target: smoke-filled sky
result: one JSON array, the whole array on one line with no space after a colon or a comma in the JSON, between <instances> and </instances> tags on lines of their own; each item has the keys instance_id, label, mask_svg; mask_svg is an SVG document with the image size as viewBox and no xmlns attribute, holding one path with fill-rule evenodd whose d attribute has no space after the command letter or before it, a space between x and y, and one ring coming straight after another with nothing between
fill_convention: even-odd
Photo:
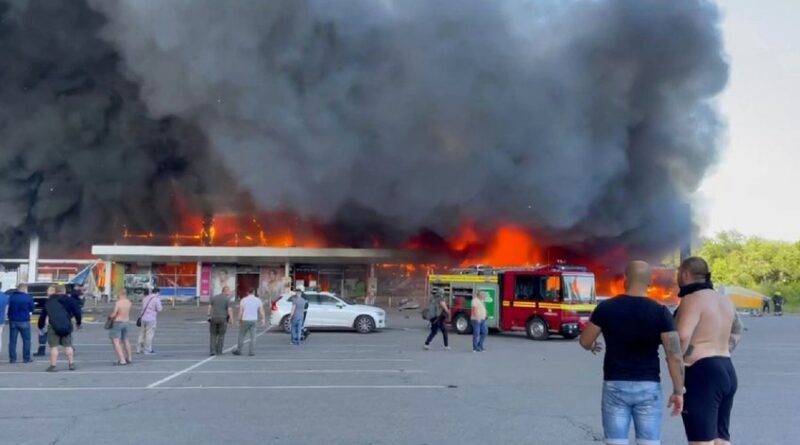
<instances>
[{"instance_id":1,"label":"smoke-filled sky","mask_svg":"<svg viewBox=\"0 0 800 445\"><path fill-rule=\"evenodd\" d=\"M111 235L122 224L138 230L164 230L175 222L174 195L181 195L200 213L236 207L242 191L259 210L289 210L324 222L373 223L395 233L411 235L425 229L447 236L466 219L486 228L510 222L546 237L552 244L621 244L652 252L677 246L690 230L685 203L717 158L723 126L712 101L726 84L728 72L715 5L701 0L495 1L349 0L335 1L95 0L67 2L5 0L0 40L5 56L0 63L0 128L4 136L0 164L0 238L9 246L33 231L56 243L73 244Z\"/></svg>"}]
</instances>

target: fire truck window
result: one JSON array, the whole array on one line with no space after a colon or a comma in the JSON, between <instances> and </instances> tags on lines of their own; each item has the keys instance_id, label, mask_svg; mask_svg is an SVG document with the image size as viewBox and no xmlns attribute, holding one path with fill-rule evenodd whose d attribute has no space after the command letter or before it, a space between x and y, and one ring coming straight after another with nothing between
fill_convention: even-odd
<instances>
[{"instance_id":1,"label":"fire truck window","mask_svg":"<svg viewBox=\"0 0 800 445\"><path fill-rule=\"evenodd\" d=\"M560 299L561 290L560 281L560 277L556 276L551 276L544 280L544 284L545 286L542 293L544 301L553 302L558 302Z\"/></svg>"},{"instance_id":2,"label":"fire truck window","mask_svg":"<svg viewBox=\"0 0 800 445\"><path fill-rule=\"evenodd\" d=\"M532 301L538 299L541 282L541 278L536 276L517 276L515 281L514 296L515 300L527 300Z\"/></svg>"}]
</instances>

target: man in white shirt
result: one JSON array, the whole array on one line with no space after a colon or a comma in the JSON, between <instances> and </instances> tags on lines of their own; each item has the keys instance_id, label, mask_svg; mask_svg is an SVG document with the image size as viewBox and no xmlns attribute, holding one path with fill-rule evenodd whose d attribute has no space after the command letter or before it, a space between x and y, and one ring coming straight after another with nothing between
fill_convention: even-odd
<instances>
[{"instance_id":1,"label":"man in white shirt","mask_svg":"<svg viewBox=\"0 0 800 445\"><path fill-rule=\"evenodd\" d=\"M232 353L235 355L241 355L243 348L245 337L249 335L249 356L253 356L256 342L256 325L260 318L262 326L266 325L266 319L263 304L260 299L255 296L255 289L248 289L248 295L240 301L239 318L240 324L237 349Z\"/></svg>"}]
</instances>

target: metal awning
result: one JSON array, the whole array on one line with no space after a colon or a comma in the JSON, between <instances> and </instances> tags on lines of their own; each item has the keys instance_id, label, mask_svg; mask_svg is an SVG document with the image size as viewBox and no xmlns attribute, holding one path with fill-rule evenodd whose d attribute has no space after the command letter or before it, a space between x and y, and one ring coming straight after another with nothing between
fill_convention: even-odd
<instances>
[{"instance_id":1,"label":"metal awning","mask_svg":"<svg viewBox=\"0 0 800 445\"><path fill-rule=\"evenodd\" d=\"M329 263L356 264L416 262L420 258L413 252L385 249L321 248L246 247L154 246L143 246L97 245L92 247L92 254L106 261L137 263L167 263L198 262L260 265L280 263Z\"/></svg>"}]
</instances>

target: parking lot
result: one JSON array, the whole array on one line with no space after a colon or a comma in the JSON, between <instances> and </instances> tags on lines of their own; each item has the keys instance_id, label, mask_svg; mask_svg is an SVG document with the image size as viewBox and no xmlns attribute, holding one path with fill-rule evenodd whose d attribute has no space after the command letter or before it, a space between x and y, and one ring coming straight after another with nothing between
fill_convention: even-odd
<instances>
[{"instance_id":1,"label":"parking lot","mask_svg":"<svg viewBox=\"0 0 800 445\"><path fill-rule=\"evenodd\" d=\"M156 340L157 355L134 357L135 363L124 367L112 366L113 357L106 333L98 321L75 333L78 370L45 373L46 363L42 359L32 364L8 364L5 348L0 366L0 429L4 443L35 444L171 444L254 443L297 444L412 444L473 443L598 444L602 438L599 410L602 359L581 350L575 341L534 342L517 335L490 335L485 354L471 353L470 338L451 334L452 351L444 351L438 337L431 352L421 350L426 327L417 314L390 313L390 330L366 335L347 332L314 332L302 347L291 347L287 334L270 331L259 334L255 357L208 356L208 337L203 308L167 309L160 319ZM745 318L748 331L735 357L740 383L732 424L735 444L791 443L800 430L795 420L800 392L800 317ZM683 443L681 421L666 418L664 444ZM226 344L230 351L237 333L229 331Z\"/></svg>"}]
</instances>

